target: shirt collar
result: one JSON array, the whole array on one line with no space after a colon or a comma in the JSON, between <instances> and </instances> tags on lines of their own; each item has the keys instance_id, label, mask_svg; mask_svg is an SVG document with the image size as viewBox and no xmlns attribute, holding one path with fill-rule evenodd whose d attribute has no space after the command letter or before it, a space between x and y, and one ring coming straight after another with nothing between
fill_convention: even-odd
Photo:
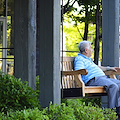
<instances>
[{"instance_id":1,"label":"shirt collar","mask_svg":"<svg viewBox=\"0 0 120 120\"><path fill-rule=\"evenodd\" d=\"M93 58L90 58L80 53L77 54L79 55L87 59L93 60L91 59Z\"/></svg>"}]
</instances>

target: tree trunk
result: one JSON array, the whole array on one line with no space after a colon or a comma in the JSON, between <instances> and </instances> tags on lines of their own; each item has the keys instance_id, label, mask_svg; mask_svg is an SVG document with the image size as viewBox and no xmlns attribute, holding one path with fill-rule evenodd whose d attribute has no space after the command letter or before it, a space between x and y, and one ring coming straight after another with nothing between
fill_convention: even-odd
<instances>
[{"instance_id":1,"label":"tree trunk","mask_svg":"<svg viewBox=\"0 0 120 120\"><path fill-rule=\"evenodd\" d=\"M83 40L87 40L88 32L88 23L85 22L85 24L84 35ZM88 15L88 7L86 7L85 16L86 19Z\"/></svg>"},{"instance_id":2,"label":"tree trunk","mask_svg":"<svg viewBox=\"0 0 120 120\"><path fill-rule=\"evenodd\" d=\"M85 23L84 36L83 40L87 40L88 32L88 25L89 24Z\"/></svg>"},{"instance_id":3,"label":"tree trunk","mask_svg":"<svg viewBox=\"0 0 120 120\"><path fill-rule=\"evenodd\" d=\"M95 50L94 57L94 61L98 66L99 56L99 50L100 46L99 48L100 36L100 14L99 9L100 11L100 6L98 2L96 12L96 34L95 45L94 52Z\"/></svg>"}]
</instances>

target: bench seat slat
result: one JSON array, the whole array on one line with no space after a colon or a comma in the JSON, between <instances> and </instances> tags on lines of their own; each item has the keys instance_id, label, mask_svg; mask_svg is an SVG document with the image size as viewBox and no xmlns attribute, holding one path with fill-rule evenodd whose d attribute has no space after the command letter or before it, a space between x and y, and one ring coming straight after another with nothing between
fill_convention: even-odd
<instances>
[{"instance_id":1,"label":"bench seat slat","mask_svg":"<svg viewBox=\"0 0 120 120\"><path fill-rule=\"evenodd\" d=\"M87 86L89 87L85 87L85 93L106 93L104 86Z\"/></svg>"}]
</instances>

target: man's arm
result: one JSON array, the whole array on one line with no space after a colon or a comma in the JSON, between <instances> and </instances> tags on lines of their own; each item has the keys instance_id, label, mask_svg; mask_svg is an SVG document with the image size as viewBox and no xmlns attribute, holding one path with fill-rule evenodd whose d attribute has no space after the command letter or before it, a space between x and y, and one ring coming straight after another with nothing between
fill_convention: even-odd
<instances>
[{"instance_id":1,"label":"man's arm","mask_svg":"<svg viewBox=\"0 0 120 120\"><path fill-rule=\"evenodd\" d=\"M104 71L111 70L116 72L118 68L119 70L120 68L116 67L112 67L106 66L108 67L101 66L97 66L100 68Z\"/></svg>"}]
</instances>

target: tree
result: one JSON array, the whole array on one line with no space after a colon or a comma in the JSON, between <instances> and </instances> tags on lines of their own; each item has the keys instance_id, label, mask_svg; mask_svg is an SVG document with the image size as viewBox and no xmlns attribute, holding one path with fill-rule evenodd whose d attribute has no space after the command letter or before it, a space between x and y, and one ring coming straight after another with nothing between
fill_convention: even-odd
<instances>
[{"instance_id":1,"label":"tree","mask_svg":"<svg viewBox=\"0 0 120 120\"><path fill-rule=\"evenodd\" d=\"M95 52L94 57L94 61L97 65L99 60L99 56L100 42L101 36L102 36L100 32L101 22L101 18L100 20L101 17L100 6L99 2L97 5L96 14L96 33L95 46L94 50Z\"/></svg>"},{"instance_id":2,"label":"tree","mask_svg":"<svg viewBox=\"0 0 120 120\"><path fill-rule=\"evenodd\" d=\"M85 24L84 35L83 39L86 40L87 40L88 32L88 24L92 22L93 23L95 23L96 6L99 1L100 0L70 0L72 1L68 0L64 6L62 7L61 11L62 15L61 13L62 17L64 13L65 14L66 12L68 15L68 17L73 18L71 19L77 23L78 22L84 22ZM74 14L69 14L71 11L75 11L76 13L76 10L78 14L77 18ZM79 11L78 8L73 6L75 3L75 1L78 5L80 9L81 8ZM78 16L82 14L85 14L85 16L79 17Z\"/></svg>"},{"instance_id":3,"label":"tree","mask_svg":"<svg viewBox=\"0 0 120 120\"><path fill-rule=\"evenodd\" d=\"M96 64L98 64L99 54L99 47L100 35L101 37L100 32L100 25L101 27L100 22L100 4L99 0L68 0L64 3L66 4L62 7L61 8L62 18L65 13L69 16L67 17L71 18L74 21L76 26L77 26L78 23L80 23L84 22L85 24L84 31L84 35L82 36L83 40L87 40L88 38L88 27L90 23L96 24L96 39L94 40L95 48L94 60ZM78 11L78 8L73 5L76 3L77 3L80 9ZM80 30L78 30L80 34L81 36ZM83 14L84 14L84 16L80 16ZM77 13L77 15L75 14L73 13ZM63 19L64 21L64 18Z\"/></svg>"}]
</instances>

